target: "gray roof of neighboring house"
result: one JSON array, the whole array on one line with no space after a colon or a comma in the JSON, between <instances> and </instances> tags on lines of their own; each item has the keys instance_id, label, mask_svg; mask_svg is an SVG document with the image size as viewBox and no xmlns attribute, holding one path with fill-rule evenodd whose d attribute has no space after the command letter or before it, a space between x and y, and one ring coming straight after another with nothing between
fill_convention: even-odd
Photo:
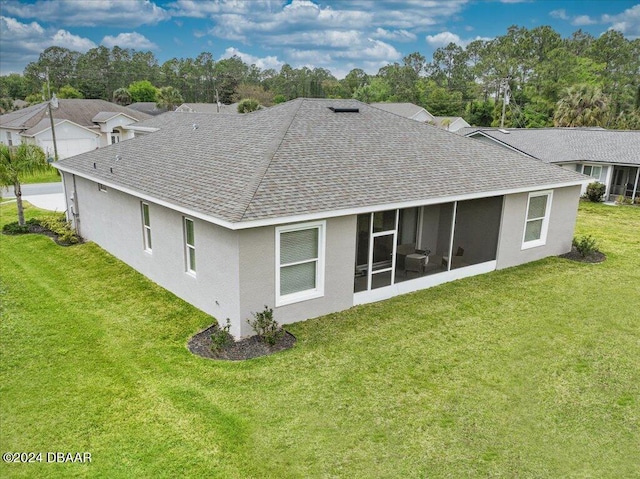
<instances>
[{"instance_id":1,"label":"gray roof of neighboring house","mask_svg":"<svg viewBox=\"0 0 640 479\"><path fill-rule=\"evenodd\" d=\"M209 113L209 114L214 113L238 114L237 107L239 103L235 103L228 105L222 103L218 106L214 103L184 103L175 110L182 112Z\"/></svg>"},{"instance_id":2,"label":"gray roof of neighboring house","mask_svg":"<svg viewBox=\"0 0 640 479\"><path fill-rule=\"evenodd\" d=\"M270 108L243 115L174 114L171 135L155 133L56 162L60 169L173 206L232 223L276 219L300 215L334 213L339 210L380 207L401 202L426 201L465 195L497 194L518 189L538 189L555 185L578 184L585 176L551 165L546 165L516 153L397 116L354 100L297 99ZM359 112L334 112L330 108L358 108Z\"/></svg>"},{"instance_id":3,"label":"gray roof of neighboring house","mask_svg":"<svg viewBox=\"0 0 640 479\"><path fill-rule=\"evenodd\" d=\"M58 108L53 109L53 117L58 120L68 120L86 128L98 128L93 118L101 112L109 112L113 115L117 113L123 113L137 120L144 120L150 116L125 107L102 100L58 99ZM0 116L0 127L17 130L28 130L34 127L44 119L49 118L47 102L43 102Z\"/></svg>"},{"instance_id":4,"label":"gray roof of neighboring house","mask_svg":"<svg viewBox=\"0 0 640 479\"><path fill-rule=\"evenodd\" d=\"M550 163L579 162L586 162L640 165L640 130L608 130L600 128L549 128L527 129L465 128L466 133L458 132L467 136L481 134L535 158Z\"/></svg>"},{"instance_id":5,"label":"gray roof of neighboring house","mask_svg":"<svg viewBox=\"0 0 640 479\"><path fill-rule=\"evenodd\" d=\"M129 105L127 107L136 111L142 112L147 114L153 116L159 115L168 111L168 108L158 108L155 102L137 102Z\"/></svg>"},{"instance_id":6,"label":"gray roof of neighboring house","mask_svg":"<svg viewBox=\"0 0 640 479\"><path fill-rule=\"evenodd\" d=\"M139 121L148 118L149 115L112 103L103 100L93 99L58 99L58 108L52 110L54 119L68 120L87 128L97 128L94 119L100 112L123 113ZM48 119L48 112L47 101L0 116L0 127L9 129L28 130L34 127L44 119Z\"/></svg>"},{"instance_id":7,"label":"gray roof of neighboring house","mask_svg":"<svg viewBox=\"0 0 640 479\"><path fill-rule=\"evenodd\" d=\"M410 103L401 103L382 102L378 103L371 103L370 105L374 107L379 108L388 112L407 118L412 118L424 111L427 115L432 116L429 112L427 112L424 108L414 104Z\"/></svg>"},{"instance_id":8,"label":"gray roof of neighboring house","mask_svg":"<svg viewBox=\"0 0 640 479\"><path fill-rule=\"evenodd\" d=\"M443 128L448 129L448 126L459 120L461 120L467 125L469 124L462 117L440 116L435 116L434 119L436 126ZM463 127L461 128L465 128L467 127Z\"/></svg>"}]
</instances>

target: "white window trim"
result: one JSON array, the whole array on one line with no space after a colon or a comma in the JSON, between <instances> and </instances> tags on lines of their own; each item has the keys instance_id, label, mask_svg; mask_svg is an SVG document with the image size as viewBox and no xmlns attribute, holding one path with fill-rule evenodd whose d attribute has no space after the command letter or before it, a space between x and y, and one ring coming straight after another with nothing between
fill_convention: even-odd
<instances>
[{"instance_id":1,"label":"white window trim","mask_svg":"<svg viewBox=\"0 0 640 479\"><path fill-rule=\"evenodd\" d=\"M276 292L275 306L277 307L317 298L324 296L325 258L325 250L326 242L325 238L326 224L326 220L275 227L275 270ZM316 288L285 295L280 295L280 277L281 267L286 266L290 266L297 263L280 265L280 237L281 233L310 229L318 229L318 254L316 272Z\"/></svg>"},{"instance_id":2,"label":"white window trim","mask_svg":"<svg viewBox=\"0 0 640 479\"><path fill-rule=\"evenodd\" d=\"M186 273L192 276L196 277L196 270L192 269L191 259L190 253L190 249L196 251L195 240L196 233L195 230L195 221L191 218L187 217L183 217L183 225L184 243L185 259L185 263ZM188 241L187 226L187 221L192 222L193 226L193 245L189 245Z\"/></svg>"},{"instance_id":3,"label":"white window trim","mask_svg":"<svg viewBox=\"0 0 640 479\"><path fill-rule=\"evenodd\" d=\"M546 243L550 216L552 206L553 190L544 190L546 191L531 192L529 194L525 211L525 218L522 239L522 250L546 245ZM541 196L547 196L547 202L545 212L545 216L541 218L528 218L529 207L531 199L532 198ZM527 222L535 220L539 220L542 219L542 224L540 238L535 240L525 241Z\"/></svg>"},{"instance_id":4,"label":"white window trim","mask_svg":"<svg viewBox=\"0 0 640 479\"><path fill-rule=\"evenodd\" d=\"M151 234L150 215L150 211L149 204L145 202L141 202L141 209L143 229L143 237L144 251L148 253L152 253L152 250L150 238ZM145 216L144 211L145 205L147 209L149 221L149 225L145 223Z\"/></svg>"}]
</instances>

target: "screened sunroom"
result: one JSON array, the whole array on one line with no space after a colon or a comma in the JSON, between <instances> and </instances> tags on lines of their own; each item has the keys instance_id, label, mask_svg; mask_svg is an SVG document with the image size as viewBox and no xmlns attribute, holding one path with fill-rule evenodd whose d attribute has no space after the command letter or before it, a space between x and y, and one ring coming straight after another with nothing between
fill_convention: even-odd
<instances>
[{"instance_id":1,"label":"screened sunroom","mask_svg":"<svg viewBox=\"0 0 640 479\"><path fill-rule=\"evenodd\" d=\"M358 215L357 223L356 255L354 281L354 293L365 302L369 300L366 293L406 284L402 289L407 291L424 287L425 278L433 277L433 285L461 276L451 272L480 265L495 270L495 265L503 201L502 195L494 197L383 211Z\"/></svg>"}]
</instances>

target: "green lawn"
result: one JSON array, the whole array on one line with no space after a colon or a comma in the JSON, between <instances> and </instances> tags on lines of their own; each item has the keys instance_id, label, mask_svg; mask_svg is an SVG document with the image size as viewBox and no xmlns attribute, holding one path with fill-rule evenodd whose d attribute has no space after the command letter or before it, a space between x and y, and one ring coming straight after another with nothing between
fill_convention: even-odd
<instances>
[{"instance_id":1,"label":"green lawn","mask_svg":"<svg viewBox=\"0 0 640 479\"><path fill-rule=\"evenodd\" d=\"M56 182L61 182L61 177L58 171L54 167L50 167L44 172L25 175L21 177L21 184L45 183Z\"/></svg>"},{"instance_id":2,"label":"green lawn","mask_svg":"<svg viewBox=\"0 0 640 479\"><path fill-rule=\"evenodd\" d=\"M0 334L1 452L91 451L91 464L0 464L0 477L204 478L419 478L517 477L640 478L640 208L581 204L577 234L593 234L609 260L596 266L554 258L461 281L289 326L299 341L294 349L272 356L238 363L209 361L189 354L185 345L189 337L212 319L152 283L93 244L64 248L42 236L0 237L2 323ZM3 223L14 221L15 204L0 205ZM28 208L27 218L39 213Z\"/></svg>"}]
</instances>

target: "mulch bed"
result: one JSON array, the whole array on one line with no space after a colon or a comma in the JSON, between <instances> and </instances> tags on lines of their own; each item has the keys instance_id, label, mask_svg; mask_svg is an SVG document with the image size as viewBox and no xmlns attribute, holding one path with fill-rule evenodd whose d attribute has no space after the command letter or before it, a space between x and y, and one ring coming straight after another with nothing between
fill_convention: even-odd
<instances>
[{"instance_id":1,"label":"mulch bed","mask_svg":"<svg viewBox=\"0 0 640 479\"><path fill-rule=\"evenodd\" d=\"M13 236L21 234L41 234L50 238L57 244L61 246L71 246L75 244L80 244L84 242L83 238L78 237L78 243L72 243L60 241L58 234L38 224L27 223L28 233L13 233L3 232L3 234L11 235Z\"/></svg>"},{"instance_id":2,"label":"mulch bed","mask_svg":"<svg viewBox=\"0 0 640 479\"><path fill-rule=\"evenodd\" d=\"M264 342L257 336L248 337L235 342L215 353L211 351L211 333L218 328L218 324L214 324L193 336L188 342L187 346L190 352L194 354L208 359L229 360L235 361L255 358L272 354L281 351L292 348L296 342L296 338L290 333L285 331L283 336L272 346Z\"/></svg>"},{"instance_id":3,"label":"mulch bed","mask_svg":"<svg viewBox=\"0 0 640 479\"><path fill-rule=\"evenodd\" d=\"M606 260L606 255L600 251L596 251L586 256L582 256L575 247L572 247L572 250L568 253L559 256L563 258L579 262L595 264L596 263L600 263Z\"/></svg>"}]
</instances>

